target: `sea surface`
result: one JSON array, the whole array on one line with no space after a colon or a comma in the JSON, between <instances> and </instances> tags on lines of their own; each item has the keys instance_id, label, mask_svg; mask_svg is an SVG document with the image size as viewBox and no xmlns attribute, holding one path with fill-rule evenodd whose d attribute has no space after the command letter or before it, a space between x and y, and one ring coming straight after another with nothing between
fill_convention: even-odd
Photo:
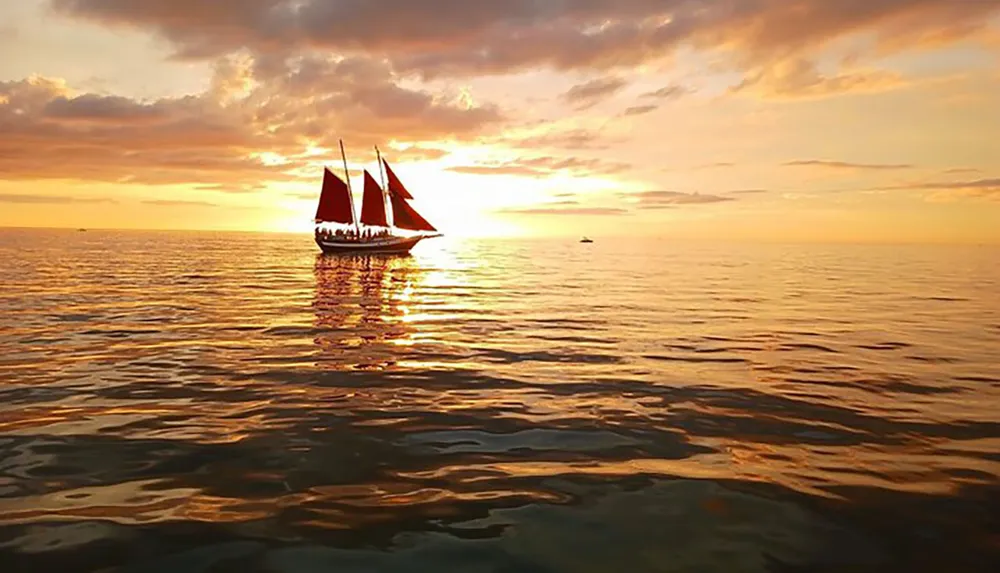
<instances>
[{"instance_id":1,"label":"sea surface","mask_svg":"<svg viewBox=\"0 0 1000 573\"><path fill-rule=\"evenodd\" d=\"M1000 559L1000 251L994 247L734 245L647 240L430 240L407 257L322 257L308 235L0 230L0 573L101 573L526 572L993 572Z\"/></svg>"}]
</instances>

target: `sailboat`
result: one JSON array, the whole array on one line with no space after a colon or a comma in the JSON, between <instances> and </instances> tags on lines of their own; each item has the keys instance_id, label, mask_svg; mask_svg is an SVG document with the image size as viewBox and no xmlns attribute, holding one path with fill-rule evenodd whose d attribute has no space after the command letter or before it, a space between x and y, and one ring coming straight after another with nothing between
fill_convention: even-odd
<instances>
[{"instance_id":1,"label":"sailboat","mask_svg":"<svg viewBox=\"0 0 1000 573\"><path fill-rule=\"evenodd\" d=\"M360 218L356 217L343 141L340 145L344 163L345 179L339 177L325 167L321 192L314 221L315 241L324 253L407 253L421 240L441 236L436 229L408 203L413 197L396 175L376 147L376 151L381 175L384 168L383 185L379 185L368 171L364 170L364 185ZM400 230L410 232L401 235ZM388 175L388 185L384 183Z\"/></svg>"}]
</instances>

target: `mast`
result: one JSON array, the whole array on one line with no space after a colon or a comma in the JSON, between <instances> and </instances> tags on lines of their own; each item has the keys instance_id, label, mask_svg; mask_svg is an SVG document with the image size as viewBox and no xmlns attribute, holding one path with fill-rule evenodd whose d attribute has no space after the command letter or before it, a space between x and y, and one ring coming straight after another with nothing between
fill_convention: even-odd
<instances>
[{"instance_id":1,"label":"mast","mask_svg":"<svg viewBox=\"0 0 1000 573\"><path fill-rule=\"evenodd\" d=\"M351 213L355 228L358 238L361 234L359 225L354 206L353 193L351 187L348 166L343 141L339 140L345 172L345 177L348 189L348 196L350 201Z\"/></svg>"},{"instance_id":2,"label":"mast","mask_svg":"<svg viewBox=\"0 0 1000 573\"><path fill-rule=\"evenodd\" d=\"M394 213L388 200L388 194L385 179L385 174L379 149L376 144L375 147L380 174L383 202L386 203L386 210L390 231L391 234L395 229L394 222Z\"/></svg>"}]
</instances>

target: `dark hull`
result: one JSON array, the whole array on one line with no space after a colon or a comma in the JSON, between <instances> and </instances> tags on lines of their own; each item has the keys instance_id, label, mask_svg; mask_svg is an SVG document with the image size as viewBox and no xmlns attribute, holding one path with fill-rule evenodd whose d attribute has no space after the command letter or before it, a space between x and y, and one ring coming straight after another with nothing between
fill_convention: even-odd
<instances>
[{"instance_id":1,"label":"dark hull","mask_svg":"<svg viewBox=\"0 0 1000 573\"><path fill-rule=\"evenodd\" d=\"M360 242L353 242L331 239L316 238L316 243L325 254L376 254L380 253L397 254L408 253L419 241L431 237L425 236L416 236L414 237L389 237Z\"/></svg>"}]
</instances>

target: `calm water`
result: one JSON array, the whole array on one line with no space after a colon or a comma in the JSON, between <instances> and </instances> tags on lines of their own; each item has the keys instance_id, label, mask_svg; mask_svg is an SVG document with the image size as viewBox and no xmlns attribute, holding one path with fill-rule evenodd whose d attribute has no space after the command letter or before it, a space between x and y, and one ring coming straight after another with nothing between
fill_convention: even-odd
<instances>
[{"instance_id":1,"label":"calm water","mask_svg":"<svg viewBox=\"0 0 1000 573\"><path fill-rule=\"evenodd\" d=\"M407 258L322 258L308 236L28 231L0 230L0 572L308 572L331 571L523 572L988 571L1000 547L1000 254L993 248L738 246L610 241L429 241Z\"/></svg>"}]
</instances>

